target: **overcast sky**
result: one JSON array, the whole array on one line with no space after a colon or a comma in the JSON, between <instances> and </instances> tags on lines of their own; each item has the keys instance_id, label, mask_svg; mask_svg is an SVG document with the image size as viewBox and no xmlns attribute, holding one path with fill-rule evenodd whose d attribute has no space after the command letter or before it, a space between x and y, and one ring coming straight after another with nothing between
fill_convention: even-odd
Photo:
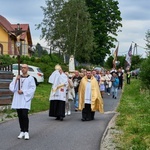
<instances>
[{"instance_id":1,"label":"overcast sky","mask_svg":"<svg viewBox=\"0 0 150 150\"><path fill-rule=\"evenodd\" d=\"M136 42L138 46L137 49L138 54L145 56L145 49L142 47L145 47L145 35L148 29L150 29L150 13L149 9L150 5L150 0L118 0L119 2L119 8L121 12L122 22L123 27L121 28L122 32L119 33L118 37L116 37L119 42L119 55L124 55L127 53L132 42ZM19 24L25 23L29 24L32 37L33 44L35 45L38 43L42 44L41 45L46 47L46 42L45 44L44 40L40 40L41 31L39 30L35 30L35 24L38 24L42 22L43 16L43 12L40 6L45 6L45 0L0 0L0 15L4 16L10 23L14 24L21 23ZM133 43L133 47L134 47L134 43ZM112 51L114 50L116 49L112 49ZM116 45L117 47L117 42Z\"/></svg>"}]
</instances>

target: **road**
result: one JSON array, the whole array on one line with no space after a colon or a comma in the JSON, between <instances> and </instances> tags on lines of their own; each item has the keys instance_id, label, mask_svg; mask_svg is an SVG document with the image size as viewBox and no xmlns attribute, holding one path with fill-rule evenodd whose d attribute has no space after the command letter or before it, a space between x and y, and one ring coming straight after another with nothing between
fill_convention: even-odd
<instances>
[{"instance_id":1,"label":"road","mask_svg":"<svg viewBox=\"0 0 150 150\"><path fill-rule=\"evenodd\" d=\"M29 116L30 122L30 140L18 139L17 138L18 135L20 131L19 130L18 119L15 119L1 123L0 124L0 150L99 150L100 148L100 143L104 132L109 122L115 114L115 110L118 104L120 98L116 99L112 99L112 97L105 94L104 97L104 107L105 113L103 114L96 112L95 116L95 120L87 122L82 122L81 119L81 112L74 112L73 110L71 116L66 116L64 120L65 121L61 121L55 120L55 119L48 116L48 111L43 112L35 114ZM118 92L120 97L121 93L120 89Z\"/></svg>"}]
</instances>

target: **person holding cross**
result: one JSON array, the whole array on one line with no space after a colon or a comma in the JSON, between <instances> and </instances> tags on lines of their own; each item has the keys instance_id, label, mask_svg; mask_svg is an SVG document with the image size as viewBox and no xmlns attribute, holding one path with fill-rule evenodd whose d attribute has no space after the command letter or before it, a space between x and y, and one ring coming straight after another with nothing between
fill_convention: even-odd
<instances>
[{"instance_id":1,"label":"person holding cross","mask_svg":"<svg viewBox=\"0 0 150 150\"><path fill-rule=\"evenodd\" d=\"M33 77L29 75L28 74L28 66L27 64L23 64L21 70L22 74L21 76L19 75L15 78L13 80L10 84L9 87L10 91L12 91L14 93L11 107L12 109L16 109L18 115L20 128L21 131L18 137L18 139L20 139L24 138L25 140L29 140L29 122L28 113L30 109L31 105L31 101L34 95L36 88L35 81Z\"/></svg>"}]
</instances>

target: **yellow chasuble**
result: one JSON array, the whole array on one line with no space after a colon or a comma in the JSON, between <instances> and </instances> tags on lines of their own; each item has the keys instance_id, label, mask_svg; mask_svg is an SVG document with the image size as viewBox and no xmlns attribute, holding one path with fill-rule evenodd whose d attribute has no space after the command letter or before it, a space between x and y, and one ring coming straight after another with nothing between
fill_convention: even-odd
<instances>
[{"instance_id":1,"label":"yellow chasuble","mask_svg":"<svg viewBox=\"0 0 150 150\"><path fill-rule=\"evenodd\" d=\"M90 80L91 84L91 110L94 111L98 111L102 113L104 112L103 107L103 100L101 96L99 86L97 81L95 77L92 76ZM85 106L85 102L84 104L85 98L85 93L86 85L89 79L85 76L86 77L83 77L80 83L78 92L79 96L79 108L77 109L82 110Z\"/></svg>"}]
</instances>

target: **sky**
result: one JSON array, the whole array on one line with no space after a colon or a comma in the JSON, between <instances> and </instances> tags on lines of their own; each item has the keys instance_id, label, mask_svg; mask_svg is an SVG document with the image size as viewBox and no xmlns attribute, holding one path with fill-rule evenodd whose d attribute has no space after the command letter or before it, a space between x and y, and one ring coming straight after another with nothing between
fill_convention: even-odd
<instances>
[{"instance_id":1,"label":"sky","mask_svg":"<svg viewBox=\"0 0 150 150\"><path fill-rule=\"evenodd\" d=\"M150 0L118 0L119 4L119 9L121 12L122 22L121 22L123 26L124 27L120 28L121 32L119 32L117 37L116 38L119 42L119 48L118 55L125 55L128 51L131 44L132 44L133 48L136 42L137 46L137 54L143 56L141 57L146 57L145 49L144 49L146 44L145 37L146 33L150 28L150 13L149 9L150 5ZM1 15L7 19L11 24L18 24L16 23L25 24L29 24L33 43L33 45L35 45L39 42L42 46L47 47L47 45L45 41L40 39L41 32L40 30L36 30L36 28L35 24L39 24L41 23L44 16L43 17L43 12L40 6L46 6L45 4L45 0L0 0L0 15ZM111 49L112 53L116 49ZM117 43L115 43L115 44L117 48ZM134 47L133 50L134 52Z\"/></svg>"}]
</instances>

